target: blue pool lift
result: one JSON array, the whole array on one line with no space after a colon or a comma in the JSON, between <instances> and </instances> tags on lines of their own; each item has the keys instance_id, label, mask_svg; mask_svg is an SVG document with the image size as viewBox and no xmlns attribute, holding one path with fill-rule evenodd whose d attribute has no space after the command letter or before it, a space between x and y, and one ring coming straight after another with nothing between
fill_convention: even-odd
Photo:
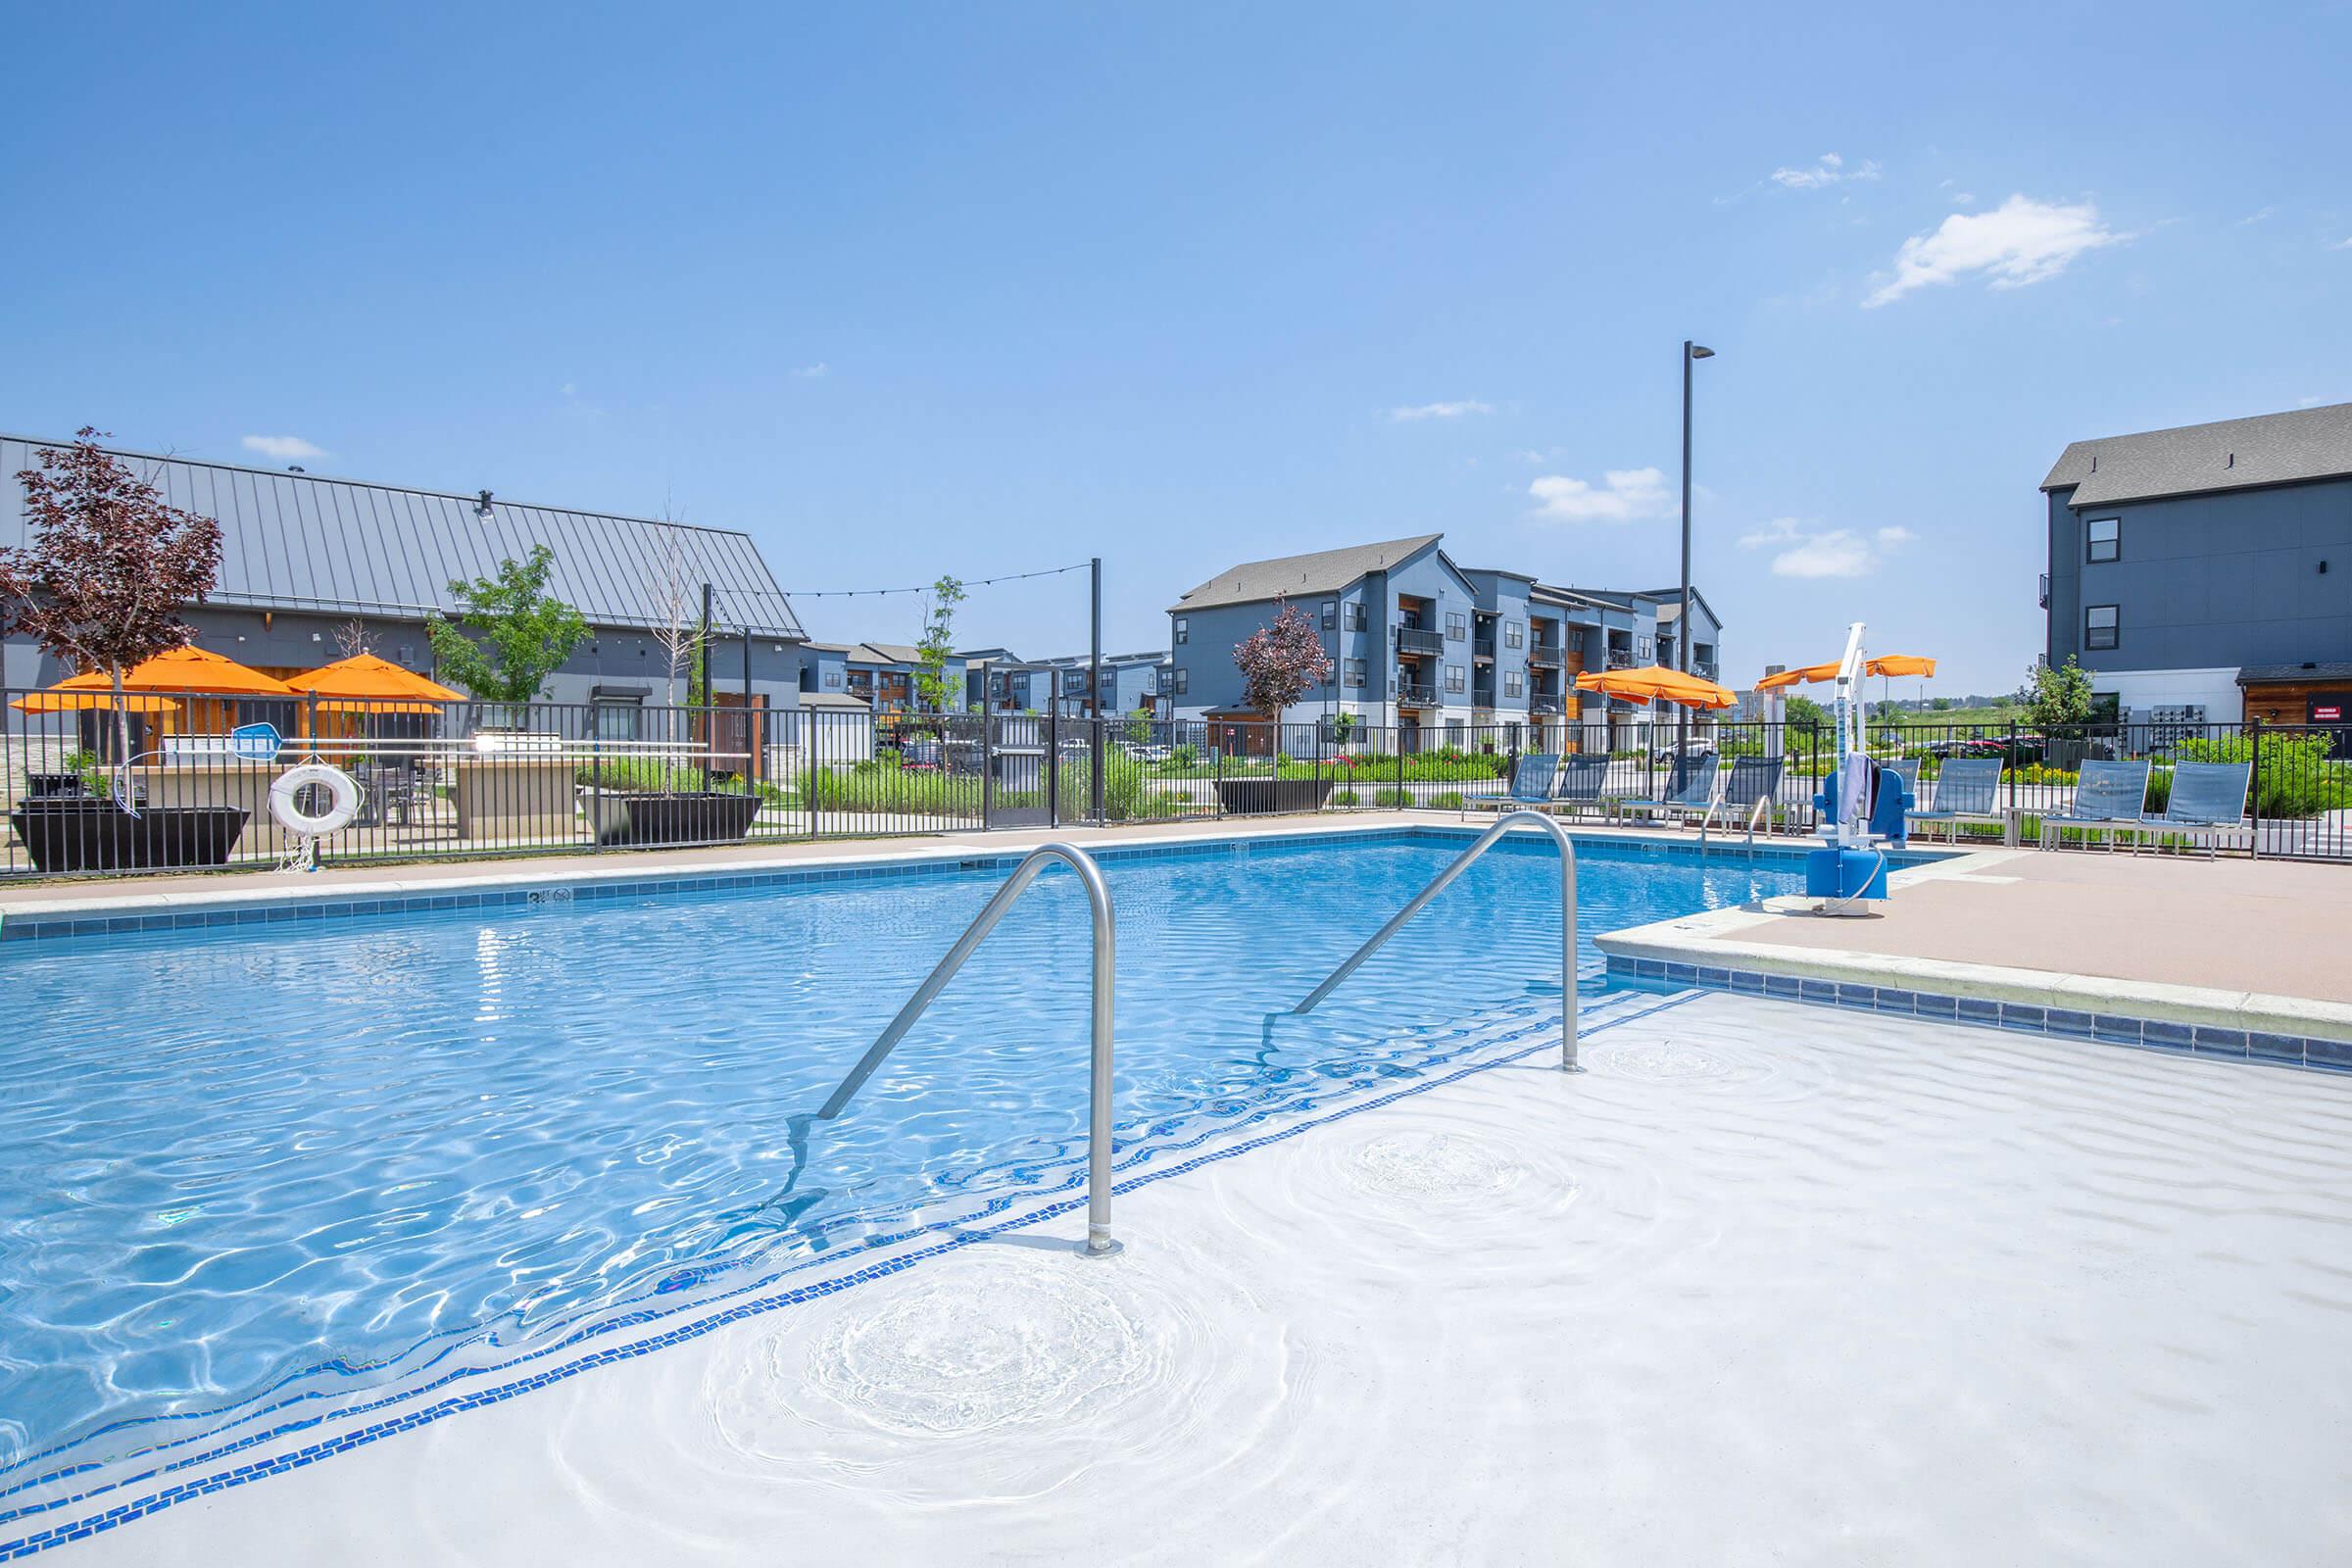
<instances>
[{"instance_id":1,"label":"blue pool lift","mask_svg":"<svg viewBox=\"0 0 2352 1568\"><path fill-rule=\"evenodd\" d=\"M1823 843L1807 855L1806 895L1820 901L1814 911L1824 914L1864 914L1864 903L1887 899L1887 846L1899 847L1907 840L1907 815L1914 804L1902 775L1879 764L1867 754L1858 686L1864 670L1864 622L1853 623L1835 686L1834 724L1840 755L1839 764L1829 773L1813 803L1822 820Z\"/></svg>"}]
</instances>

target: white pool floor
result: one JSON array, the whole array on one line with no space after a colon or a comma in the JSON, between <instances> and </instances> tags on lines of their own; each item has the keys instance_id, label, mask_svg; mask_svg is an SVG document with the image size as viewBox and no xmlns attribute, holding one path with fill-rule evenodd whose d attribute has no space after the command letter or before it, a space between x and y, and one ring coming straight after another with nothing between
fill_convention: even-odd
<instances>
[{"instance_id":1,"label":"white pool floor","mask_svg":"<svg viewBox=\"0 0 2352 1568\"><path fill-rule=\"evenodd\" d=\"M1121 1195L1115 1216L1126 1253L1098 1263L1011 1239L966 1247L896 1274L142 1519L44 1559L171 1563L2341 1563L2352 1560L2352 1079L1718 996L1696 997L1596 1036L1578 1078L1528 1063L1486 1071Z\"/></svg>"}]
</instances>

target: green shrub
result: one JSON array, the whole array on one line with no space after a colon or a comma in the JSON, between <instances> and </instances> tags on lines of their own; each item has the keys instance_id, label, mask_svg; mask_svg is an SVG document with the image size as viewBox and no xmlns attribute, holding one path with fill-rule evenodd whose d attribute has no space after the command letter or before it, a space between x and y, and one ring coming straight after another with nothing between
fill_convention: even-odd
<instances>
[{"instance_id":1,"label":"green shrub","mask_svg":"<svg viewBox=\"0 0 2352 1568\"><path fill-rule=\"evenodd\" d=\"M1330 798L1331 805L1343 807L1353 807L1359 805L1359 797L1356 791L1349 789L1342 789L1334 792Z\"/></svg>"},{"instance_id":2,"label":"green shrub","mask_svg":"<svg viewBox=\"0 0 2352 1568\"><path fill-rule=\"evenodd\" d=\"M1446 791L1434 796L1428 804L1433 808L1438 809L1462 810L1465 807L1465 797L1460 791Z\"/></svg>"},{"instance_id":3,"label":"green shrub","mask_svg":"<svg viewBox=\"0 0 2352 1568\"><path fill-rule=\"evenodd\" d=\"M2265 734L2261 737L2255 788L2258 813L2265 817L2307 817L2352 806L2352 765L2329 760L2330 739L2323 734ZM2255 760L2255 743L2250 733L2228 736L2189 738L2179 743L2177 761L2244 762Z\"/></svg>"},{"instance_id":4,"label":"green shrub","mask_svg":"<svg viewBox=\"0 0 2352 1568\"><path fill-rule=\"evenodd\" d=\"M1404 789L1394 787L1384 787L1375 792L1374 805L1384 808L1402 808L1411 806L1414 802L1411 794Z\"/></svg>"}]
</instances>

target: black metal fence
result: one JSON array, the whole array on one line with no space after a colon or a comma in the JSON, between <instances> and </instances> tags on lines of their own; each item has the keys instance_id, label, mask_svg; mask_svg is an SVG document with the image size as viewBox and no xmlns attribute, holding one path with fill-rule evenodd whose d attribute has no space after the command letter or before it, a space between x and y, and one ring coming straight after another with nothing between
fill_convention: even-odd
<instances>
[{"instance_id":1,"label":"black metal fence","mask_svg":"<svg viewBox=\"0 0 2352 1568\"><path fill-rule=\"evenodd\" d=\"M1342 718L1296 724L1011 713L874 714L862 710L600 703L505 705L256 699L198 693L134 694L126 752L112 708L44 709L45 693L0 692L0 801L8 814L0 876L68 875L281 863L306 854L324 863L959 832L989 829L1407 808L1464 812L1510 797L1520 758L1540 752L1608 755L1596 804L1661 798L1678 784L1677 755L1781 759L1780 777L1761 818L1766 831L1810 833L1819 782L1837 760L1827 728L1706 720L1637 727L1544 716L1489 725L1375 727ZM1922 808L1938 807L1945 764L1958 758L1998 759L1998 800L1949 828L1953 838L2035 840L2041 818L2069 812L2085 760L2148 761L2145 810L2160 816L2179 761L2246 761L2251 776L2243 854L2352 859L2352 750L2344 728L2245 725L2084 725L2057 731L1923 723L1871 724L1866 742L1875 759L1911 774ZM2154 823L2120 840L2132 848L2191 848ZM303 783L305 762L326 763L351 782Z\"/></svg>"}]
</instances>

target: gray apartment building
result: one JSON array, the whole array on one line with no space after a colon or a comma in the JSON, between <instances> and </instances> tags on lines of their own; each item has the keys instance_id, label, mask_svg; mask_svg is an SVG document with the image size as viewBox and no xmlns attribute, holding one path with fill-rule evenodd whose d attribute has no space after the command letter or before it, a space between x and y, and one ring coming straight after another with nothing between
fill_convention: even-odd
<instances>
[{"instance_id":1,"label":"gray apartment building","mask_svg":"<svg viewBox=\"0 0 2352 1568\"><path fill-rule=\"evenodd\" d=\"M2048 660L2080 659L2104 709L2126 721L2221 723L2260 714L2267 722L2335 722L2352 710L2352 403L2072 443L2045 478L2047 568L2040 582Z\"/></svg>"},{"instance_id":2,"label":"gray apartment building","mask_svg":"<svg viewBox=\"0 0 2352 1568\"><path fill-rule=\"evenodd\" d=\"M1669 595L1563 588L1514 570L1459 566L1434 533L1235 565L1197 587L1171 606L1167 698L1174 718L1241 720L1264 717L1244 707L1244 681L1233 658L1236 647L1274 617L1278 601L1298 606L1319 630L1334 669L1324 686L1284 713L1286 723L1324 722L1348 713L1370 727L1397 729L1405 747L1472 740L1548 750L1620 744L1647 721L1647 713L1579 694L1574 679L1588 669L1638 666L1659 660L1661 611ZM1693 595L1694 656L1709 666L1716 661L1721 627L1701 597ZM1667 615L1666 647L1671 651L1673 615Z\"/></svg>"},{"instance_id":3,"label":"gray apartment building","mask_svg":"<svg viewBox=\"0 0 2352 1568\"><path fill-rule=\"evenodd\" d=\"M806 636L792 607L750 538L741 532L505 500L485 491L465 495L118 450L115 455L159 489L168 503L217 519L223 535L218 582L204 604L183 610L201 647L283 679L343 658L355 626L377 656L418 672L433 672L425 618L458 610L449 583L486 576L543 544L554 553L551 591L584 614L591 634L542 691L548 701L594 706L594 732L623 739L634 733L638 709L669 700L669 661L653 632L667 623L674 585L685 584L692 618L700 619L703 584L711 586L715 628L710 661L717 703L740 703L747 665L756 706L796 707ZM35 465L38 450L68 443L0 435L0 547L27 543L24 491L13 475ZM15 689L42 687L70 674L20 633L0 634L0 679Z\"/></svg>"}]
</instances>

